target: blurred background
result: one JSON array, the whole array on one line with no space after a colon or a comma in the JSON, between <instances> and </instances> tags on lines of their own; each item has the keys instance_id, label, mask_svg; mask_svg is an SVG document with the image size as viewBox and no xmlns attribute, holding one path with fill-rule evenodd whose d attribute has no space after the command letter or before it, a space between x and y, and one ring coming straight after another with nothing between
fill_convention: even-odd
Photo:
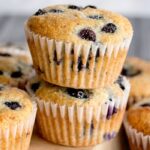
<instances>
[{"instance_id":1,"label":"blurred background","mask_svg":"<svg viewBox=\"0 0 150 150\"><path fill-rule=\"evenodd\" d=\"M72 4L84 6L87 5L96 5L97 7L106 9L121 13L122 14L128 17L131 21L133 25L134 29L134 35L132 43L130 49L129 55L139 56L139 57L150 60L150 7L149 9L150 4L150 0L123 0L125 1L117 0L0 0L0 43L14 43L26 45L25 41L23 25L28 16L29 16L35 13L35 11L48 5L55 4L62 4L60 3L68 4Z\"/></svg>"}]
</instances>

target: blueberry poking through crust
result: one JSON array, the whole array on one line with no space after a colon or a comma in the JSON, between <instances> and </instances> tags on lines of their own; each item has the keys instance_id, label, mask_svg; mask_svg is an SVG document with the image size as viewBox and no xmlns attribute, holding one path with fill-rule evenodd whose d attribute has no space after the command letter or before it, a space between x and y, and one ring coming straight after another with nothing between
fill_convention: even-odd
<instances>
[{"instance_id":1,"label":"blueberry poking through crust","mask_svg":"<svg viewBox=\"0 0 150 150\"><path fill-rule=\"evenodd\" d=\"M80 57L82 56L78 57L78 71L81 71L83 68L82 57Z\"/></svg>"},{"instance_id":2,"label":"blueberry poking through crust","mask_svg":"<svg viewBox=\"0 0 150 150\"><path fill-rule=\"evenodd\" d=\"M105 25L101 30L102 32L109 33L114 33L117 29L116 25L112 23L109 23Z\"/></svg>"},{"instance_id":3,"label":"blueberry poking through crust","mask_svg":"<svg viewBox=\"0 0 150 150\"><path fill-rule=\"evenodd\" d=\"M11 77L14 78L18 78L22 76L23 75L21 71L19 69L18 71L12 72Z\"/></svg>"},{"instance_id":4,"label":"blueberry poking through crust","mask_svg":"<svg viewBox=\"0 0 150 150\"><path fill-rule=\"evenodd\" d=\"M141 74L143 72L141 70L137 69L132 66L127 66L129 67L124 67L121 73L123 75L129 77L133 77Z\"/></svg>"},{"instance_id":5,"label":"blueberry poking through crust","mask_svg":"<svg viewBox=\"0 0 150 150\"><path fill-rule=\"evenodd\" d=\"M150 107L150 103L144 103L146 104L142 104L141 107Z\"/></svg>"},{"instance_id":6,"label":"blueberry poking through crust","mask_svg":"<svg viewBox=\"0 0 150 150\"><path fill-rule=\"evenodd\" d=\"M97 15L92 15L88 16L88 18L94 19L98 20L103 18L103 16Z\"/></svg>"},{"instance_id":7,"label":"blueberry poking through crust","mask_svg":"<svg viewBox=\"0 0 150 150\"><path fill-rule=\"evenodd\" d=\"M5 102L4 104L8 107L13 110L16 110L17 108L21 108L21 105L17 102Z\"/></svg>"},{"instance_id":8,"label":"blueberry poking through crust","mask_svg":"<svg viewBox=\"0 0 150 150\"><path fill-rule=\"evenodd\" d=\"M68 87L67 92L68 94L73 97L80 99L85 99L89 98L90 93L89 92L88 90L77 89L69 88Z\"/></svg>"},{"instance_id":9,"label":"blueberry poking through crust","mask_svg":"<svg viewBox=\"0 0 150 150\"><path fill-rule=\"evenodd\" d=\"M47 12L56 13L63 13L65 11L58 9L52 9Z\"/></svg>"},{"instance_id":10,"label":"blueberry poking through crust","mask_svg":"<svg viewBox=\"0 0 150 150\"><path fill-rule=\"evenodd\" d=\"M82 7L81 7L74 5L69 5L68 8L69 9L81 10Z\"/></svg>"},{"instance_id":11,"label":"blueberry poking through crust","mask_svg":"<svg viewBox=\"0 0 150 150\"><path fill-rule=\"evenodd\" d=\"M37 16L42 15L46 13L48 13L44 10L40 9L33 15Z\"/></svg>"},{"instance_id":12,"label":"blueberry poking through crust","mask_svg":"<svg viewBox=\"0 0 150 150\"><path fill-rule=\"evenodd\" d=\"M96 40L96 36L95 32L90 29L83 29L79 32L78 36L79 34L79 37L86 40L95 42Z\"/></svg>"},{"instance_id":13,"label":"blueberry poking through crust","mask_svg":"<svg viewBox=\"0 0 150 150\"><path fill-rule=\"evenodd\" d=\"M64 59L57 59L57 54L55 50L54 52L54 56L53 60L55 61L57 65L60 65L63 60Z\"/></svg>"},{"instance_id":14,"label":"blueberry poking through crust","mask_svg":"<svg viewBox=\"0 0 150 150\"><path fill-rule=\"evenodd\" d=\"M40 85L40 82L36 82L38 83L34 83L31 85L31 89L34 91L32 92L36 92Z\"/></svg>"},{"instance_id":15,"label":"blueberry poking through crust","mask_svg":"<svg viewBox=\"0 0 150 150\"><path fill-rule=\"evenodd\" d=\"M98 9L96 8L98 7L91 5L89 5L85 7L85 9L88 8Z\"/></svg>"},{"instance_id":16,"label":"blueberry poking through crust","mask_svg":"<svg viewBox=\"0 0 150 150\"><path fill-rule=\"evenodd\" d=\"M0 53L0 56L5 57L11 57L11 55L7 53Z\"/></svg>"},{"instance_id":17,"label":"blueberry poking through crust","mask_svg":"<svg viewBox=\"0 0 150 150\"><path fill-rule=\"evenodd\" d=\"M119 84L119 85L122 90L125 90L125 86L123 84L123 77L121 76L120 75L115 83Z\"/></svg>"},{"instance_id":18,"label":"blueberry poking through crust","mask_svg":"<svg viewBox=\"0 0 150 150\"><path fill-rule=\"evenodd\" d=\"M0 75L3 75L3 71L0 70Z\"/></svg>"}]
</instances>

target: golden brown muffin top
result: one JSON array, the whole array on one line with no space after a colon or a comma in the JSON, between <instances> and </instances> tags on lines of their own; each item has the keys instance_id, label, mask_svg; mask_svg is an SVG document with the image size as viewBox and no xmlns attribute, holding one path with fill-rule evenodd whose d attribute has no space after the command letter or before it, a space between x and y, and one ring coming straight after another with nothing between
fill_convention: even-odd
<instances>
[{"instance_id":1,"label":"golden brown muffin top","mask_svg":"<svg viewBox=\"0 0 150 150\"><path fill-rule=\"evenodd\" d=\"M130 96L133 100L133 98L137 101L142 99L140 98L143 98L150 97L150 62L148 61L146 61L136 57L128 57L126 61L123 69L122 72L123 75L127 76L131 84L131 87Z\"/></svg>"},{"instance_id":2,"label":"golden brown muffin top","mask_svg":"<svg viewBox=\"0 0 150 150\"><path fill-rule=\"evenodd\" d=\"M25 62L18 59L15 58L17 57L6 57L8 58L1 56L0 57L0 83L7 85L9 84L15 86L19 85L18 84L18 81L24 80L30 78L30 77L34 72L34 71L31 65L24 63Z\"/></svg>"},{"instance_id":3,"label":"golden brown muffin top","mask_svg":"<svg viewBox=\"0 0 150 150\"><path fill-rule=\"evenodd\" d=\"M23 62L28 64L32 64L32 60L29 50L26 49L17 45L11 44L6 44L8 43L0 45L0 57L4 57L3 58L5 57L6 59L9 58L14 57L19 60Z\"/></svg>"},{"instance_id":4,"label":"golden brown muffin top","mask_svg":"<svg viewBox=\"0 0 150 150\"><path fill-rule=\"evenodd\" d=\"M116 44L121 43L126 40L128 40L132 38L133 31L132 26L128 20L128 19L116 13L111 12L106 10L103 10L92 7L84 7L84 8L76 6L68 5L56 5L54 6L50 6L46 8L42 9L41 9L28 19L27 24L28 28L33 32L42 36L46 36L50 39L54 39L60 41L70 42L80 44L87 44L93 42L107 44L107 43Z\"/></svg>"},{"instance_id":5,"label":"golden brown muffin top","mask_svg":"<svg viewBox=\"0 0 150 150\"><path fill-rule=\"evenodd\" d=\"M47 102L58 103L56 104L64 105L66 104L70 106L75 105L82 106L86 106L90 105L91 106L95 106L103 104L108 101L112 101L112 102L117 99L119 100L123 98L125 91L128 90L129 83L128 82L125 78L123 78L122 81L118 81L113 84L109 87L97 89L89 90L82 89L64 88L60 87L43 82L40 87L36 92L35 94L38 98L43 100ZM124 82L126 83L123 83Z\"/></svg>"},{"instance_id":6,"label":"golden brown muffin top","mask_svg":"<svg viewBox=\"0 0 150 150\"><path fill-rule=\"evenodd\" d=\"M146 101L145 101L140 104L140 106L131 108L127 113L127 118L128 122L131 126L131 127L135 129L139 132L141 132L145 135L150 135L150 100Z\"/></svg>"},{"instance_id":7,"label":"golden brown muffin top","mask_svg":"<svg viewBox=\"0 0 150 150\"><path fill-rule=\"evenodd\" d=\"M33 105L28 95L23 91L16 88L6 88L8 89L0 90L0 127L3 128L7 128L9 126L14 125L20 122L25 121L29 118L33 110Z\"/></svg>"}]
</instances>

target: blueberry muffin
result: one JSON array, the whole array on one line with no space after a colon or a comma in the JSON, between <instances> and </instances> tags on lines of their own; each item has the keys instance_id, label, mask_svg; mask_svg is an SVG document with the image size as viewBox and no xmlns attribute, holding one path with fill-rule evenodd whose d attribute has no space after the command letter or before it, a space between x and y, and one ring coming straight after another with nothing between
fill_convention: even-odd
<instances>
[{"instance_id":1,"label":"blueberry muffin","mask_svg":"<svg viewBox=\"0 0 150 150\"><path fill-rule=\"evenodd\" d=\"M129 142L131 150L148 150L150 149L150 145L149 141L150 137L150 98L149 100L145 100L137 103L127 112L124 122L125 127Z\"/></svg>"},{"instance_id":2,"label":"blueberry muffin","mask_svg":"<svg viewBox=\"0 0 150 150\"><path fill-rule=\"evenodd\" d=\"M121 71L124 61L126 57L127 53L133 33L132 27L129 21L124 17L118 14L109 11L97 9L96 7L80 7L72 5L58 5L54 6L51 6L43 9L39 9L36 13L29 18L25 25L25 30L28 43L32 56L34 65L36 69L39 76L50 83L55 84L60 86L76 88L81 89L90 89L103 87L112 83L117 79Z\"/></svg>"},{"instance_id":3,"label":"blueberry muffin","mask_svg":"<svg viewBox=\"0 0 150 150\"><path fill-rule=\"evenodd\" d=\"M119 79L111 86L103 88L90 90L88 89L80 89L66 88L60 87L43 82L40 87L35 93L36 97L35 98L37 102L38 106L37 121L37 129L42 137L46 140L55 143L68 146L76 146L74 147L82 146L86 146L95 145L111 139L115 137L119 130L123 117L126 106L127 101L130 88L129 82L123 77L119 77Z\"/></svg>"},{"instance_id":4,"label":"blueberry muffin","mask_svg":"<svg viewBox=\"0 0 150 150\"><path fill-rule=\"evenodd\" d=\"M149 98L150 96L150 62L146 61L136 57L129 57L126 61L122 71L122 75L123 75L127 76L131 84L131 89L128 103L131 107L133 104L146 98Z\"/></svg>"},{"instance_id":5,"label":"blueberry muffin","mask_svg":"<svg viewBox=\"0 0 150 150\"><path fill-rule=\"evenodd\" d=\"M40 79L35 75L36 76L34 76L27 82L26 86L26 90L30 96L34 96L36 91L37 91L42 83L43 82L45 82Z\"/></svg>"},{"instance_id":6,"label":"blueberry muffin","mask_svg":"<svg viewBox=\"0 0 150 150\"><path fill-rule=\"evenodd\" d=\"M32 102L27 94L23 91L16 88L9 88L7 89L0 89L0 136L1 141L0 148L2 150L8 150L12 149L17 150L28 150L32 133L34 123L36 112L36 106L35 102Z\"/></svg>"},{"instance_id":7,"label":"blueberry muffin","mask_svg":"<svg viewBox=\"0 0 150 150\"><path fill-rule=\"evenodd\" d=\"M32 75L33 77L34 71L31 65L27 64L20 60L16 59L16 57L7 57L7 60L5 56L3 57L0 56L0 84L8 85L21 88L22 89L26 88L25 87L26 82L31 78Z\"/></svg>"},{"instance_id":8,"label":"blueberry muffin","mask_svg":"<svg viewBox=\"0 0 150 150\"><path fill-rule=\"evenodd\" d=\"M6 59L12 57L14 57L19 60L23 61L23 62L28 64L32 64L32 59L30 54L29 51L22 47L17 45L11 44L2 44L4 45L0 45L0 57L5 57Z\"/></svg>"}]
</instances>

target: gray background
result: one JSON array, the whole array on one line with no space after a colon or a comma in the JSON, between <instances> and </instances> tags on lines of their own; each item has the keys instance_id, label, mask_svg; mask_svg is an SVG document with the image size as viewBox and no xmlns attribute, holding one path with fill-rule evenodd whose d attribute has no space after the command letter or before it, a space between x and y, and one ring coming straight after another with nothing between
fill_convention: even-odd
<instances>
[{"instance_id":1,"label":"gray background","mask_svg":"<svg viewBox=\"0 0 150 150\"><path fill-rule=\"evenodd\" d=\"M135 17L131 17L128 19L130 19L133 25L134 31L134 35L131 46L130 47L129 55L137 56L142 58L150 60L150 20L149 18ZM24 28L23 28L25 20L27 19L27 16L14 16L2 15L4 16L0 16L0 43L11 42L19 44L24 44L26 43L24 33Z\"/></svg>"}]
</instances>

